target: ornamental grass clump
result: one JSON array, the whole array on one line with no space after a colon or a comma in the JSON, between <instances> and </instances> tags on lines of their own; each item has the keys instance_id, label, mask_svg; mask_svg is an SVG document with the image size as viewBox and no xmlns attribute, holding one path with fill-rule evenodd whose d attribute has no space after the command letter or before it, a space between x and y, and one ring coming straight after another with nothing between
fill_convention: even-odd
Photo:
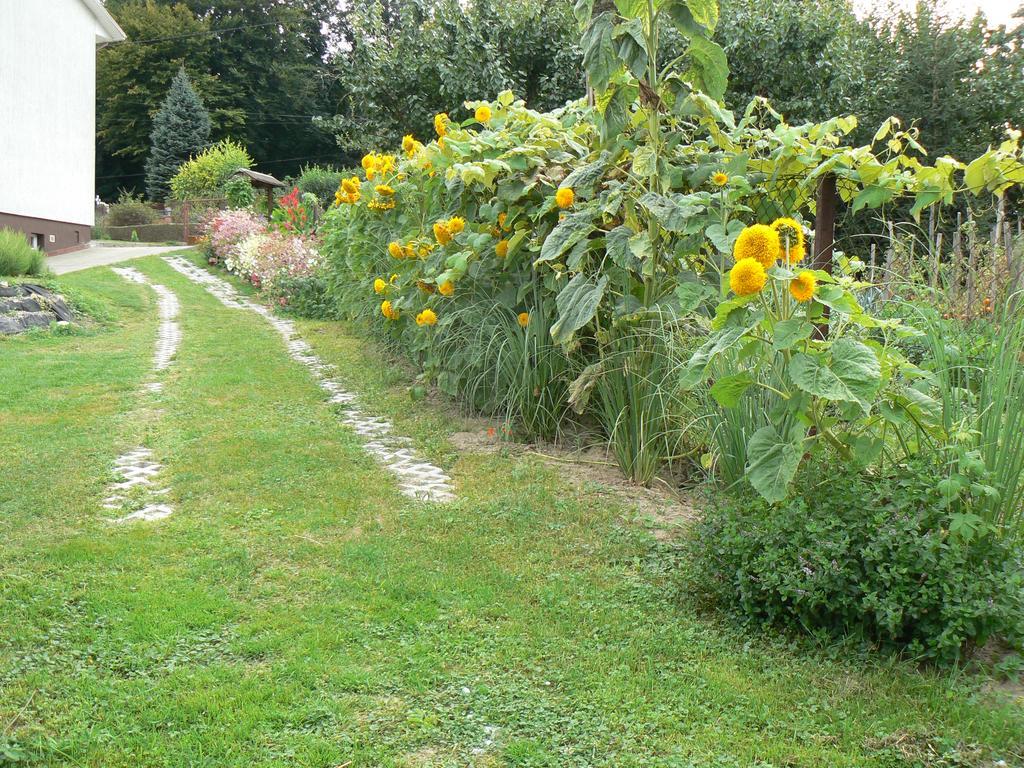
<instances>
[{"instance_id":1,"label":"ornamental grass clump","mask_svg":"<svg viewBox=\"0 0 1024 768\"><path fill-rule=\"evenodd\" d=\"M42 251L36 249L31 246L23 233L5 228L0 228L0 276L40 275L45 271L45 256Z\"/></svg>"}]
</instances>

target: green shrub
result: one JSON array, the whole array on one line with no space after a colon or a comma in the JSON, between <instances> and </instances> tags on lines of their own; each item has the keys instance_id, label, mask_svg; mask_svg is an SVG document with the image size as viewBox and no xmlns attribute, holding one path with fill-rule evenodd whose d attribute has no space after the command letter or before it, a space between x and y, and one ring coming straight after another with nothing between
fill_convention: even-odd
<instances>
[{"instance_id":1,"label":"green shrub","mask_svg":"<svg viewBox=\"0 0 1024 768\"><path fill-rule=\"evenodd\" d=\"M139 196L126 192L122 192L117 202L111 205L103 221L104 227L119 227L152 224L159 220L159 214L152 208Z\"/></svg>"},{"instance_id":2,"label":"green shrub","mask_svg":"<svg viewBox=\"0 0 1024 768\"><path fill-rule=\"evenodd\" d=\"M256 199L256 192L248 178L240 177L234 177L227 180L223 186L224 195L228 203L231 208L248 208L252 207Z\"/></svg>"},{"instance_id":3,"label":"green shrub","mask_svg":"<svg viewBox=\"0 0 1024 768\"><path fill-rule=\"evenodd\" d=\"M337 170L316 165L303 167L299 176L294 182L302 194L314 194L323 208L327 208L334 201L334 197L343 177L353 175L354 171L347 174Z\"/></svg>"},{"instance_id":4,"label":"green shrub","mask_svg":"<svg viewBox=\"0 0 1024 768\"><path fill-rule=\"evenodd\" d=\"M8 276L31 275L38 275L45 271L45 257L42 252L31 247L23 233L5 228L0 230L0 275Z\"/></svg>"},{"instance_id":5,"label":"green shrub","mask_svg":"<svg viewBox=\"0 0 1024 768\"><path fill-rule=\"evenodd\" d=\"M234 173L241 168L251 168L253 161L244 146L229 139L226 139L210 147L181 166L178 172L171 181L172 196L177 200L219 198L225 195L225 185Z\"/></svg>"},{"instance_id":6,"label":"green shrub","mask_svg":"<svg viewBox=\"0 0 1024 768\"><path fill-rule=\"evenodd\" d=\"M896 467L884 478L872 478L850 471L821 470L826 481L774 507L754 496L735 498L709 510L692 541L700 585L747 622L787 626L830 637L857 636L870 643L945 664L957 662L994 635L1019 645L1024 636L1024 566L1019 555L992 533L963 525L970 517L946 509L936 483L944 468L917 459L913 465Z\"/></svg>"}]
</instances>

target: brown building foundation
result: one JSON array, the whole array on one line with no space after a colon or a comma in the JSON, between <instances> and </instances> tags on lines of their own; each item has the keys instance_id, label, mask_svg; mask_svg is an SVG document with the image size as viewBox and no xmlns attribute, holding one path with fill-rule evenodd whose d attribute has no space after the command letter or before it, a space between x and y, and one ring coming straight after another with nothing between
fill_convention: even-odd
<instances>
[{"instance_id":1,"label":"brown building foundation","mask_svg":"<svg viewBox=\"0 0 1024 768\"><path fill-rule=\"evenodd\" d=\"M22 232L33 246L51 256L69 252L88 247L91 237L91 226L36 218L0 212L0 227Z\"/></svg>"}]
</instances>

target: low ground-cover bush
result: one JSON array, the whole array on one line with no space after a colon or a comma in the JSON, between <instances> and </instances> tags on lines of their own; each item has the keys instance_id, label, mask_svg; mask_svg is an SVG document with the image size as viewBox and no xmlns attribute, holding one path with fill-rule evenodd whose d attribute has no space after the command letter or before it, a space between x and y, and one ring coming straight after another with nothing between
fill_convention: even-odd
<instances>
[{"instance_id":1,"label":"low ground-cover bush","mask_svg":"<svg viewBox=\"0 0 1024 768\"><path fill-rule=\"evenodd\" d=\"M997 636L1019 646L1024 637L1024 572L1019 554L990 530L976 530L965 523L964 513L950 509L936 480L946 472L941 465L919 460L876 477L849 470L836 473L834 468L821 468L833 476L777 506L751 494L714 504L695 533L694 559L701 565L697 581L725 606L749 622L781 625L831 637L855 635L868 642L941 663L962 662L972 649Z\"/></svg>"},{"instance_id":2,"label":"low ground-cover bush","mask_svg":"<svg viewBox=\"0 0 1024 768\"><path fill-rule=\"evenodd\" d=\"M0 232L0 276L38 275L45 271L45 257L43 253L30 245L23 233L9 229L3 228Z\"/></svg>"}]
</instances>

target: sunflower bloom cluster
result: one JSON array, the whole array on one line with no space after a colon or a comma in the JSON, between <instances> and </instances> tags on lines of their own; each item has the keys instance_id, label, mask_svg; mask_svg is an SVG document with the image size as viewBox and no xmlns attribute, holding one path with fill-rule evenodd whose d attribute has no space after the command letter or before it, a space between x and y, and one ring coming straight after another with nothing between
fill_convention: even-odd
<instances>
[{"instance_id":1,"label":"sunflower bloom cluster","mask_svg":"<svg viewBox=\"0 0 1024 768\"><path fill-rule=\"evenodd\" d=\"M437 320L437 314L432 310L428 308L423 310L416 316L415 321L418 326L432 326L436 324Z\"/></svg>"},{"instance_id":2,"label":"sunflower bloom cluster","mask_svg":"<svg viewBox=\"0 0 1024 768\"><path fill-rule=\"evenodd\" d=\"M573 207L575 200L575 195L574 190L570 187L562 187L557 190L555 196L555 200L558 207L562 209L567 209Z\"/></svg>"},{"instance_id":3,"label":"sunflower bloom cluster","mask_svg":"<svg viewBox=\"0 0 1024 768\"><path fill-rule=\"evenodd\" d=\"M361 183L358 176L342 179L335 196L335 205L339 206L343 204L356 204L361 197Z\"/></svg>"},{"instance_id":4,"label":"sunflower bloom cluster","mask_svg":"<svg viewBox=\"0 0 1024 768\"><path fill-rule=\"evenodd\" d=\"M787 264L797 264L805 258L805 242L803 229L799 222L791 218L784 217L775 220L770 226L778 233L780 244L780 256Z\"/></svg>"},{"instance_id":5,"label":"sunflower bloom cluster","mask_svg":"<svg viewBox=\"0 0 1024 768\"><path fill-rule=\"evenodd\" d=\"M767 276L765 269L761 262L755 258L749 257L738 260L729 273L729 282L731 290L738 296L746 296L755 294L761 291L766 284Z\"/></svg>"},{"instance_id":6,"label":"sunflower bloom cluster","mask_svg":"<svg viewBox=\"0 0 1024 768\"><path fill-rule=\"evenodd\" d=\"M433 122L436 134L440 139L447 135L449 125L451 121L447 113L440 113L435 115Z\"/></svg>"},{"instance_id":7,"label":"sunflower bloom cluster","mask_svg":"<svg viewBox=\"0 0 1024 768\"><path fill-rule=\"evenodd\" d=\"M448 244L452 239L453 236L463 231L466 223L462 217L455 216L447 220L442 220L434 223L433 228L433 233L437 243L443 246Z\"/></svg>"},{"instance_id":8,"label":"sunflower bloom cluster","mask_svg":"<svg viewBox=\"0 0 1024 768\"><path fill-rule=\"evenodd\" d=\"M388 300L384 300L380 306L381 313L385 319L392 321L398 320L401 312L393 306L392 302Z\"/></svg>"},{"instance_id":9,"label":"sunflower bloom cluster","mask_svg":"<svg viewBox=\"0 0 1024 768\"><path fill-rule=\"evenodd\" d=\"M367 180L371 181L378 176L384 177L396 169L396 164L394 155L375 153L371 152L363 157L361 163L362 167L365 171Z\"/></svg>"},{"instance_id":10,"label":"sunflower bloom cluster","mask_svg":"<svg viewBox=\"0 0 1024 768\"><path fill-rule=\"evenodd\" d=\"M374 211L381 212L394 209L396 205L394 197L390 196L379 196L367 203L367 208Z\"/></svg>"},{"instance_id":11,"label":"sunflower bloom cluster","mask_svg":"<svg viewBox=\"0 0 1024 768\"><path fill-rule=\"evenodd\" d=\"M773 227L762 224L756 224L744 228L740 233L735 243L734 250L734 257L738 265L743 260L752 259L758 262L765 271L775 265L780 256L780 245L779 234Z\"/></svg>"},{"instance_id":12,"label":"sunflower bloom cluster","mask_svg":"<svg viewBox=\"0 0 1024 768\"><path fill-rule=\"evenodd\" d=\"M423 148L423 144L415 139L413 135L409 134L403 137L402 142L402 149L406 156L411 159Z\"/></svg>"},{"instance_id":13,"label":"sunflower bloom cluster","mask_svg":"<svg viewBox=\"0 0 1024 768\"><path fill-rule=\"evenodd\" d=\"M789 289L791 294L796 301L801 303L810 301L813 297L817 284L817 279L814 273L808 270L803 270L790 282Z\"/></svg>"},{"instance_id":14,"label":"sunflower bloom cluster","mask_svg":"<svg viewBox=\"0 0 1024 768\"><path fill-rule=\"evenodd\" d=\"M437 243L443 246L447 245L452 239L452 234L446 221L438 221L433 224L433 233Z\"/></svg>"}]
</instances>

